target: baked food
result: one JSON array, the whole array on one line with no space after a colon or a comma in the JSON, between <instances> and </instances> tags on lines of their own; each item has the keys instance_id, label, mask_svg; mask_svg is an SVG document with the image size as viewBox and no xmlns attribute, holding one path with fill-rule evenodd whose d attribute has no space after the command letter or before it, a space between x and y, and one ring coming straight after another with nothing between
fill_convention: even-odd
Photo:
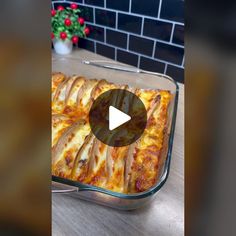
<instances>
[{"instance_id":1,"label":"baked food","mask_svg":"<svg viewBox=\"0 0 236 236\"><path fill-rule=\"evenodd\" d=\"M81 76L74 76L68 77L61 73L52 73L52 175L70 179L87 184L93 185L121 193L134 193L146 191L156 183L166 156L168 136L168 109L172 96L169 91L148 89L131 88L126 85L119 85L108 82L104 80L88 79ZM89 111L94 100L101 94L111 89L120 89L120 88L129 90L137 95L143 102L147 111L147 126L142 136L134 143L128 146L120 147L111 147L103 143L96 138L91 131L88 117Z\"/></svg>"}]
</instances>

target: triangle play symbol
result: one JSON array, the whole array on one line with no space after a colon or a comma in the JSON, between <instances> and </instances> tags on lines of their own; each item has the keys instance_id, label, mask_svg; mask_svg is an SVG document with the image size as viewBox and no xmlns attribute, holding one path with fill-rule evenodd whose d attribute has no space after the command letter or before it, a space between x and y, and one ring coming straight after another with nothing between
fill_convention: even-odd
<instances>
[{"instance_id":1,"label":"triangle play symbol","mask_svg":"<svg viewBox=\"0 0 236 236\"><path fill-rule=\"evenodd\" d=\"M109 106L109 130L111 131L115 129L125 123L129 121L130 119L131 121L131 117L118 109L112 106Z\"/></svg>"}]
</instances>

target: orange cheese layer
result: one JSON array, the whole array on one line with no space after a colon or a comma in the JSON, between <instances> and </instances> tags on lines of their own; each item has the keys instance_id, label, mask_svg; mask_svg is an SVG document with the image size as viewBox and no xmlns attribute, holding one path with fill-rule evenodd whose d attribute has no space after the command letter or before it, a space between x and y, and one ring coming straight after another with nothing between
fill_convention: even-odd
<instances>
[{"instance_id":1,"label":"orange cheese layer","mask_svg":"<svg viewBox=\"0 0 236 236\"><path fill-rule=\"evenodd\" d=\"M61 73L52 73L52 174L61 177L104 188L113 191L123 193L132 193L145 191L154 186L160 174L164 151L165 141L168 135L167 131L168 109L172 96L169 91L145 89L135 89L125 85L116 85L103 80L90 80L80 76L67 77ZM136 94L143 102L147 111L147 126L141 138L129 146L123 147L110 147L100 142L92 133L89 125L88 118L89 111L94 100L101 94L111 89L118 89L116 88L126 89Z\"/></svg>"}]
</instances>

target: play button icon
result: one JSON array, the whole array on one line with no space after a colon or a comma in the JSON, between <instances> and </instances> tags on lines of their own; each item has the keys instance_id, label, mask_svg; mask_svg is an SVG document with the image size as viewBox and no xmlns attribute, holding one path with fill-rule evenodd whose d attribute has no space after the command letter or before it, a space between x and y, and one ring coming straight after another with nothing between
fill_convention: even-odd
<instances>
[{"instance_id":1,"label":"play button icon","mask_svg":"<svg viewBox=\"0 0 236 236\"><path fill-rule=\"evenodd\" d=\"M136 141L143 133L146 127L147 115L145 107L142 101L133 93L127 90L123 89L111 89L101 94L93 103L89 113L89 121L91 129L96 138L102 142L110 146L116 147L120 147L129 145Z\"/></svg>"},{"instance_id":2,"label":"play button icon","mask_svg":"<svg viewBox=\"0 0 236 236\"><path fill-rule=\"evenodd\" d=\"M127 122L131 119L131 117L123 112L112 106L110 106L109 109L109 130L111 131L115 129L123 124Z\"/></svg>"}]
</instances>

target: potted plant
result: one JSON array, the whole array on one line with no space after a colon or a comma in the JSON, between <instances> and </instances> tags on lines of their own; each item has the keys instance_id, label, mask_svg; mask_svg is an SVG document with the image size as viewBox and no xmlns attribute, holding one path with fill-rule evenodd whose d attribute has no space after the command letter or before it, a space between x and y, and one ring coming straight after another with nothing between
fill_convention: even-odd
<instances>
[{"instance_id":1,"label":"potted plant","mask_svg":"<svg viewBox=\"0 0 236 236\"><path fill-rule=\"evenodd\" d=\"M87 36L89 33L89 29L85 24L83 17L79 17L79 13L82 12L78 8L77 4L71 4L71 6L69 7L64 8L63 6L58 6L57 10L51 10L51 29L52 27L51 37L53 44L56 53L64 55L67 54L71 53L73 47L73 43L77 44L79 40L79 38L83 38Z\"/></svg>"}]
</instances>

